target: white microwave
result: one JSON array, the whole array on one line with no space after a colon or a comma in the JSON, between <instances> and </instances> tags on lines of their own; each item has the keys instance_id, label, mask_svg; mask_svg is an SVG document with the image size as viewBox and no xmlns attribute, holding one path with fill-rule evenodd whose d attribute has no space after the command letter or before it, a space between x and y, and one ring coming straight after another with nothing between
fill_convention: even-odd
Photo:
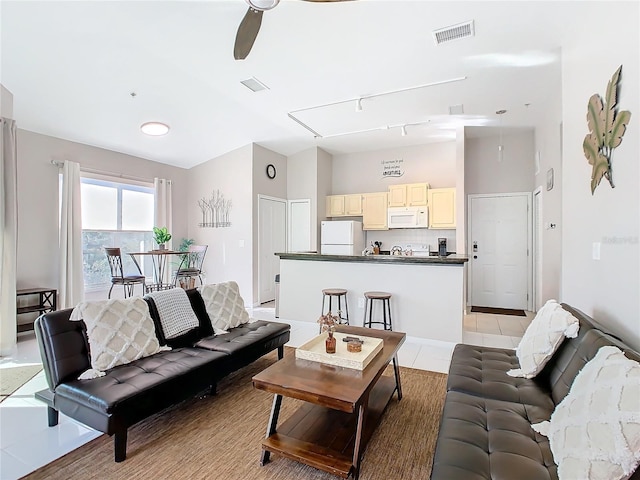
<instances>
[{"instance_id":1,"label":"white microwave","mask_svg":"<svg viewBox=\"0 0 640 480\"><path fill-rule=\"evenodd\" d=\"M388 208L388 228L392 229L397 228L428 228L428 211L426 206L420 207L394 207Z\"/></svg>"}]
</instances>

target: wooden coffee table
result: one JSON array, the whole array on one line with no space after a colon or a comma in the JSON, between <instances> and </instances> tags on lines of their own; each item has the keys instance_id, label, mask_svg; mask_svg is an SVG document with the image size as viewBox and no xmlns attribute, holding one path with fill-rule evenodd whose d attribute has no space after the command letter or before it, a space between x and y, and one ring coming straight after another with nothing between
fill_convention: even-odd
<instances>
[{"instance_id":1,"label":"wooden coffee table","mask_svg":"<svg viewBox=\"0 0 640 480\"><path fill-rule=\"evenodd\" d=\"M358 327L338 326L335 331L356 335L382 338L385 346L370 363L362 370L339 367L297 358L290 354L252 378L254 387L275 394L265 440L262 444L261 465L267 464L271 451L344 478L352 474L354 479L358 479L362 455L387 405L396 391L400 401L402 395L397 352L407 336L403 333ZM279 412L283 396L306 401L289 419L277 426ZM394 366L394 377L381 375L391 361Z\"/></svg>"}]
</instances>

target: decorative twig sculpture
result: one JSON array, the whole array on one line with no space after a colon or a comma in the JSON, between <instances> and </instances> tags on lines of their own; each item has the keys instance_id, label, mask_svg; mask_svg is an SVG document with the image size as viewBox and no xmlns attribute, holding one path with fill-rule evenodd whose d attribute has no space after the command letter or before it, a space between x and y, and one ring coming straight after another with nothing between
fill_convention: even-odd
<instances>
[{"instance_id":1,"label":"decorative twig sculpture","mask_svg":"<svg viewBox=\"0 0 640 480\"><path fill-rule=\"evenodd\" d=\"M204 197L198 200L198 205L202 214L202 223L198 223L200 227L227 227L231 226L230 218L231 200L225 200L223 194L218 190L214 190L208 199Z\"/></svg>"}]
</instances>

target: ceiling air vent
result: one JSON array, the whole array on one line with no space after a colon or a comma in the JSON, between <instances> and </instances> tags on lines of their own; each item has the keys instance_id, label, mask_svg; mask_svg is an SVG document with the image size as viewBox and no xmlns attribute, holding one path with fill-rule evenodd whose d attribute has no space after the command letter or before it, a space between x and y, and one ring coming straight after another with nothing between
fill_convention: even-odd
<instances>
[{"instance_id":1,"label":"ceiling air vent","mask_svg":"<svg viewBox=\"0 0 640 480\"><path fill-rule=\"evenodd\" d=\"M437 45L453 40L474 36L474 21L470 21L447 27L433 31L433 35L436 46Z\"/></svg>"},{"instance_id":2,"label":"ceiling air vent","mask_svg":"<svg viewBox=\"0 0 640 480\"><path fill-rule=\"evenodd\" d=\"M249 79L241 81L242 84L254 92L256 92L268 89L268 87L263 83L254 77L249 78Z\"/></svg>"}]
</instances>

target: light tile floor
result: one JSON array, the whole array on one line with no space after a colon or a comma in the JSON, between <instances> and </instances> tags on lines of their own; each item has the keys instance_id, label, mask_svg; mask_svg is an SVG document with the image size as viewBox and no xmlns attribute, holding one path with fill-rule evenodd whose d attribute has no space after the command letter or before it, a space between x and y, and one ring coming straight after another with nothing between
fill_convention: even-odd
<instances>
[{"instance_id":1,"label":"light tile floor","mask_svg":"<svg viewBox=\"0 0 640 480\"><path fill-rule=\"evenodd\" d=\"M61 414L59 426L52 428L47 427L46 405L33 398L34 392L46 388L45 372L41 372L0 404L0 480L17 479L90 441L101 434ZM527 311L527 317L479 314L465 314L463 339L464 343L496 347L512 348L516 346L534 314ZM400 366L446 373L449 367L453 345L446 343L408 337L398 353ZM40 357L34 333L20 334L16 351L12 356L0 359L0 368L18 365L40 363ZM291 325L291 339L287 345L297 347L318 333L316 323L288 321ZM251 315L255 319L274 320L273 303L249 310Z\"/></svg>"}]
</instances>

